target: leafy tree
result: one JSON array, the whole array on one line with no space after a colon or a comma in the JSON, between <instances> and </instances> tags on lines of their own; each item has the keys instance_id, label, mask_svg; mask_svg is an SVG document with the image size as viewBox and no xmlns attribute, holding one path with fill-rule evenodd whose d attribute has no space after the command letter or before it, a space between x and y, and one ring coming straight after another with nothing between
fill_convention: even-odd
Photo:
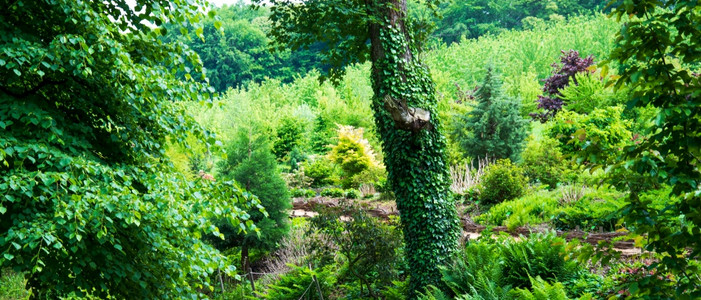
<instances>
[{"instance_id":1,"label":"leafy tree","mask_svg":"<svg viewBox=\"0 0 701 300\"><path fill-rule=\"evenodd\" d=\"M488 68L487 73L481 85L474 95L477 101L476 107L467 114L457 116L458 120L454 121L455 127L454 132L455 138L462 148L471 158L482 158L487 157L495 159L509 158L516 162L522 150L527 133L528 122L520 116L521 102L504 94L502 90L502 82L492 69Z\"/></svg>"},{"instance_id":2,"label":"leafy tree","mask_svg":"<svg viewBox=\"0 0 701 300\"><path fill-rule=\"evenodd\" d=\"M248 212L250 218L260 230L260 234L252 232L240 232L240 228L230 226L225 223L220 227L225 236L225 240L212 239L213 244L220 250L228 249L234 247L241 247L241 257L244 271L248 270L249 248L269 251L275 249L278 242L289 232L288 211L292 207L285 182L281 176L268 139L264 135L255 134L251 128L240 130L237 137L228 148L228 159L222 163L221 170L223 176L236 180L249 192L256 195L265 209L265 213L253 209Z\"/></svg>"},{"instance_id":3,"label":"leafy tree","mask_svg":"<svg viewBox=\"0 0 701 300\"><path fill-rule=\"evenodd\" d=\"M360 282L361 297L369 296L376 299L378 291L391 284L392 280L397 279L400 263L399 250L402 244L401 237L393 226L384 223L351 203L342 202L339 207L321 209L318 216L311 219L310 230L314 230L326 235L343 256L347 267L344 275ZM316 249L330 246L322 241L321 245L314 245ZM351 217L349 221L342 221L343 216ZM322 249L330 252L336 249Z\"/></svg>"},{"instance_id":4,"label":"leafy tree","mask_svg":"<svg viewBox=\"0 0 701 300\"><path fill-rule=\"evenodd\" d=\"M461 1L452 1L441 6L440 12L443 17L438 23L434 36L446 43L452 43L459 42L462 37L469 38L476 38L488 34L497 34L505 30L522 28L527 18L535 18L543 20L552 19L552 15L570 16L599 10L603 8L603 1L589 0L552 0L544 1L522 0L465 0Z\"/></svg>"},{"instance_id":5,"label":"leafy tree","mask_svg":"<svg viewBox=\"0 0 701 300\"><path fill-rule=\"evenodd\" d=\"M560 59L561 65L555 63L551 66L553 67L552 75L545 80L545 84L542 91L547 94L544 96L538 96L538 109L543 110L541 113L530 113L531 117L544 123L555 116L566 104L563 99L561 90L570 85L571 81L574 85L578 84L576 75L582 73L590 74L588 69L593 63L593 56L589 56L585 58L581 58L578 51L572 50L566 53L563 49Z\"/></svg>"},{"instance_id":6,"label":"leafy tree","mask_svg":"<svg viewBox=\"0 0 701 300\"><path fill-rule=\"evenodd\" d=\"M204 39L199 38L194 31L184 42L200 55L203 65L206 69L210 84L219 92L225 92L229 87L236 88L241 87L253 82L261 82L267 78L278 78L283 82L291 82L298 73L303 74L315 68L323 69L318 59L311 50L301 49L294 51L283 51L274 53L269 50L270 39L266 35L268 28L268 20L269 10L264 7L255 9L241 1L232 5L227 5L213 10L220 20L209 19L204 22L202 35ZM169 38L177 38L178 29L171 25ZM318 47L314 44L312 48Z\"/></svg>"},{"instance_id":7,"label":"leafy tree","mask_svg":"<svg viewBox=\"0 0 701 300\"><path fill-rule=\"evenodd\" d=\"M385 153L384 160L387 167L389 182L394 191L401 216L411 278L410 289L413 293L431 284L440 285L440 277L437 267L445 262L456 248L458 237L458 222L454 205L449 197L447 169L445 165L445 141L437 114L434 86L427 68L422 63L418 54L421 41L412 29L416 23L407 17L407 0L313 0L304 2L284 0L260 1L256 3L271 3L272 37L281 44L280 48L299 48L322 42L321 56L325 62L331 64L330 77L335 80L339 79L344 66L368 61L372 63L371 76L374 95L372 105L375 115L375 120ZM440 0L431 0L424 3L434 8Z\"/></svg>"},{"instance_id":8,"label":"leafy tree","mask_svg":"<svg viewBox=\"0 0 701 300\"><path fill-rule=\"evenodd\" d=\"M634 297L674 293L674 298L689 299L701 297L701 270L695 261L701 257L701 198L699 194L701 153L701 79L692 71L699 68L701 53L701 5L696 1L671 0L667 1L638 0L634 1L612 1L613 13L618 19L627 18L617 37L615 49L611 55L611 59L620 63L618 87L628 86L633 92L628 108L653 106L659 109L648 134L623 150L623 154L617 166L638 173L648 182L668 184L673 187L673 194L682 196L679 201L671 201L661 210L639 196L641 191L633 190L628 199L629 203L623 210L628 224L634 225L635 232L646 235L650 242L645 249L657 252L661 257L658 263L653 264L648 268L670 273L674 279L674 291L663 291L656 277L632 283L628 289ZM625 186L637 184L623 181L618 185ZM594 155L593 151L583 155Z\"/></svg>"},{"instance_id":9,"label":"leafy tree","mask_svg":"<svg viewBox=\"0 0 701 300\"><path fill-rule=\"evenodd\" d=\"M200 180L192 182L177 172L164 153L167 139L179 143L191 136L210 144L215 140L188 117L179 103L186 100L206 100L209 90L205 86L175 75L177 70L184 71L183 61L189 61L200 78L202 69L197 55L178 42L164 43L158 39L163 32L162 27L149 27L169 21L195 24L203 18L205 1L140 1L132 11L126 1L21 0L6 2L0 17L0 146L0 268L8 267L25 274L34 295L39 298L56 298L70 294L133 299L158 298L194 298L209 287L209 278L219 268L233 275L226 258L199 239L204 235L220 235L209 217L223 214L237 227L247 217L242 210L252 205L233 184Z\"/></svg>"}]
</instances>

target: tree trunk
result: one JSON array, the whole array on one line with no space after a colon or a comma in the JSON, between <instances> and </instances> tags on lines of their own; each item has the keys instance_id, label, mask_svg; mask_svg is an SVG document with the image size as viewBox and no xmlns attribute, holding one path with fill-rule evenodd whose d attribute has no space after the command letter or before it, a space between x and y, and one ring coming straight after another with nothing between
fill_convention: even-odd
<instances>
[{"instance_id":1,"label":"tree trunk","mask_svg":"<svg viewBox=\"0 0 701 300\"><path fill-rule=\"evenodd\" d=\"M244 274L248 272L250 267L249 258L249 249L248 245L245 242L242 246L241 251L241 253L242 271Z\"/></svg>"},{"instance_id":2,"label":"tree trunk","mask_svg":"<svg viewBox=\"0 0 701 300\"><path fill-rule=\"evenodd\" d=\"M395 195L402 222L407 257L410 268L410 298L414 298L416 293L428 285L442 286L438 266L446 263L458 245L459 225L455 206L449 195L449 175L445 163L445 143L436 111L435 89L428 70L419 60L417 49L413 46L405 24L406 12L406 0L367 0L368 10L381 20L385 20L384 24L371 24L369 30L371 44L372 84L374 92L373 107L377 127L381 137L390 182ZM406 116L410 119L396 117L397 115Z\"/></svg>"}]
</instances>

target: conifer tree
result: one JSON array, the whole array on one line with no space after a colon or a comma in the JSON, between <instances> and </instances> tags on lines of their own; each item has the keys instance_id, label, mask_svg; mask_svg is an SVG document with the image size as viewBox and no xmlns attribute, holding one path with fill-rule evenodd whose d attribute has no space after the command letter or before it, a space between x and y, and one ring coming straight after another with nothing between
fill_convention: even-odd
<instances>
[{"instance_id":1,"label":"conifer tree","mask_svg":"<svg viewBox=\"0 0 701 300\"><path fill-rule=\"evenodd\" d=\"M260 230L260 235L254 232L242 233L239 229L223 224L219 227L221 232L225 235L225 239L211 239L214 246L221 250L237 247L241 247L241 260L243 264L244 272L248 269L247 265L249 249L273 250L277 244L289 232L289 227L287 210L291 207L289 195L284 181L281 176L271 144L265 136L253 132L252 128L246 128L239 131L237 137L228 148L228 159L221 164L221 174L225 177L236 180L242 187L258 197L267 214L263 213L256 209L249 209L250 218Z\"/></svg>"},{"instance_id":2,"label":"conifer tree","mask_svg":"<svg viewBox=\"0 0 701 300\"><path fill-rule=\"evenodd\" d=\"M509 158L513 161L517 160L523 148L525 139L527 135L527 121L520 116L521 103L502 92L502 83L498 75L489 67L487 73L480 88L474 93L477 103L474 109L467 114L457 116L456 128L454 133L461 147L471 158L482 158L486 156L495 159Z\"/></svg>"}]
</instances>

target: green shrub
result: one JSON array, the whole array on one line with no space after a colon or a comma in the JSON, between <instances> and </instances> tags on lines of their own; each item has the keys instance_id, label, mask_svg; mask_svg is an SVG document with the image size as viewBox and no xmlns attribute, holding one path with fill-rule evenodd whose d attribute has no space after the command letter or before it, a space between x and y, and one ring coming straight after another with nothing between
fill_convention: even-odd
<instances>
[{"instance_id":1,"label":"green shrub","mask_svg":"<svg viewBox=\"0 0 701 300\"><path fill-rule=\"evenodd\" d=\"M24 299L28 297L28 292L25 287L25 279L21 274L17 274L13 272L9 270L0 270L0 299Z\"/></svg>"},{"instance_id":2,"label":"green shrub","mask_svg":"<svg viewBox=\"0 0 701 300\"><path fill-rule=\"evenodd\" d=\"M546 185L551 189L556 188L558 184L562 182L567 171L567 162L558 147L559 142L554 139L546 137L539 139L531 137L528 141L526 147L521 156L521 165L525 174L532 183L541 183Z\"/></svg>"},{"instance_id":3,"label":"green shrub","mask_svg":"<svg viewBox=\"0 0 701 300\"><path fill-rule=\"evenodd\" d=\"M531 276L540 277L550 282L570 282L575 280L584 270L575 260L565 260L564 256L566 242L561 238L557 237L553 234L535 234L521 241L504 243L501 248L502 270L502 279L504 284L517 288L531 288Z\"/></svg>"},{"instance_id":4,"label":"green shrub","mask_svg":"<svg viewBox=\"0 0 701 300\"><path fill-rule=\"evenodd\" d=\"M328 242L315 240L308 246L322 252L322 257L330 254L334 256L341 255L345 264L339 272L339 279L344 278L348 295L352 298L374 298L395 280L399 279L400 272L406 271L406 267L401 250L402 242L402 234L395 224L387 224L369 214L364 210L346 200L340 202L338 207L321 208L318 215L310 220L311 230L316 233L320 233L329 238ZM350 218L346 221L342 220L343 215Z\"/></svg>"},{"instance_id":5,"label":"green shrub","mask_svg":"<svg viewBox=\"0 0 701 300\"><path fill-rule=\"evenodd\" d=\"M633 122L622 118L623 108L619 106L615 107L596 108L588 114L581 114L571 111L564 110L555 117L549 129L549 136L559 140L561 149L564 154L577 154L581 157L586 158L586 162L593 163L605 163L617 157L623 147L628 144L633 136L630 130ZM583 155L581 151L584 151L588 155Z\"/></svg>"},{"instance_id":6,"label":"green shrub","mask_svg":"<svg viewBox=\"0 0 701 300\"><path fill-rule=\"evenodd\" d=\"M559 204L558 202L560 193L555 191L546 191L542 190L517 199L500 203L490 208L488 212L479 216L475 217L475 221L481 224L498 226L504 225L511 229L528 224L534 225L543 223L547 221L556 214Z\"/></svg>"},{"instance_id":7,"label":"green shrub","mask_svg":"<svg viewBox=\"0 0 701 300\"><path fill-rule=\"evenodd\" d=\"M523 174L523 170L519 167L513 164L507 159L501 159L488 167L483 176L480 186L480 199L483 203L494 204L520 197L524 193L527 182Z\"/></svg>"},{"instance_id":8,"label":"green shrub","mask_svg":"<svg viewBox=\"0 0 701 300\"><path fill-rule=\"evenodd\" d=\"M294 188L290 190L292 197L298 198L302 197L303 198L312 198L316 196L316 192L314 190L310 189L296 188Z\"/></svg>"},{"instance_id":9,"label":"green shrub","mask_svg":"<svg viewBox=\"0 0 701 300\"><path fill-rule=\"evenodd\" d=\"M317 156L313 157L302 163L303 168L306 176L312 178L311 187L321 187L331 185L335 182L333 180L335 168L333 164L327 157L323 156Z\"/></svg>"},{"instance_id":10,"label":"green shrub","mask_svg":"<svg viewBox=\"0 0 701 300\"><path fill-rule=\"evenodd\" d=\"M345 196L345 194L343 190L338 188L325 188L327 189L323 189L320 194L321 196L326 197L341 198Z\"/></svg>"},{"instance_id":11,"label":"green shrub","mask_svg":"<svg viewBox=\"0 0 701 300\"><path fill-rule=\"evenodd\" d=\"M362 195L361 194L359 190L355 189L350 189L345 192L345 197L348 199L360 199Z\"/></svg>"},{"instance_id":12,"label":"green shrub","mask_svg":"<svg viewBox=\"0 0 701 300\"><path fill-rule=\"evenodd\" d=\"M336 278L333 271L337 266L330 265L316 270L311 270L307 267L302 267L291 265L291 271L283 275L275 282L269 285L265 291L261 296L263 299L286 300L296 300L301 299L312 300L321 299L313 281L313 276L316 276L318 282L325 300L334 288L336 282Z\"/></svg>"},{"instance_id":13,"label":"green shrub","mask_svg":"<svg viewBox=\"0 0 701 300\"><path fill-rule=\"evenodd\" d=\"M518 299L522 296L528 296L527 289L533 294L540 295L543 291L559 295L582 295L582 289L598 284L598 277L592 274L577 261L564 259L565 250L571 248L566 241L552 233L547 234L534 234L528 237L521 236L518 240L506 235L495 238L486 236L475 242L470 242L455 258L452 264L441 268L442 280L455 297L430 289L423 299ZM537 277L541 280L531 280Z\"/></svg>"},{"instance_id":14,"label":"green shrub","mask_svg":"<svg viewBox=\"0 0 701 300\"><path fill-rule=\"evenodd\" d=\"M565 288L562 283L558 282L551 284L539 277L534 278L530 276L531 286L532 286L531 290L518 288L512 291L511 296L517 300L539 300L543 299L554 300L567 300L571 299L567 295ZM579 299L585 299L584 297Z\"/></svg>"}]
</instances>

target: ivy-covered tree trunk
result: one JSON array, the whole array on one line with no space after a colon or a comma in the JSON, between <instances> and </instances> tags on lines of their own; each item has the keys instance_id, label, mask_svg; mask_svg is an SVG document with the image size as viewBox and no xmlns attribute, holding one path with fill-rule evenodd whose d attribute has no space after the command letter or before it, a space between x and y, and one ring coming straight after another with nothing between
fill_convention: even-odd
<instances>
[{"instance_id":1,"label":"ivy-covered tree trunk","mask_svg":"<svg viewBox=\"0 0 701 300\"><path fill-rule=\"evenodd\" d=\"M371 43L372 85L374 92L373 106L377 127L382 140L389 180L395 194L403 226L406 254L410 269L410 298L428 285L441 286L439 267L446 262L457 245L459 224L454 204L449 196L449 177L445 163L445 142L437 116L434 85L427 68L421 63L406 24L406 0L388 0L368 4L378 19L385 21L369 25L369 34Z\"/></svg>"}]
</instances>

